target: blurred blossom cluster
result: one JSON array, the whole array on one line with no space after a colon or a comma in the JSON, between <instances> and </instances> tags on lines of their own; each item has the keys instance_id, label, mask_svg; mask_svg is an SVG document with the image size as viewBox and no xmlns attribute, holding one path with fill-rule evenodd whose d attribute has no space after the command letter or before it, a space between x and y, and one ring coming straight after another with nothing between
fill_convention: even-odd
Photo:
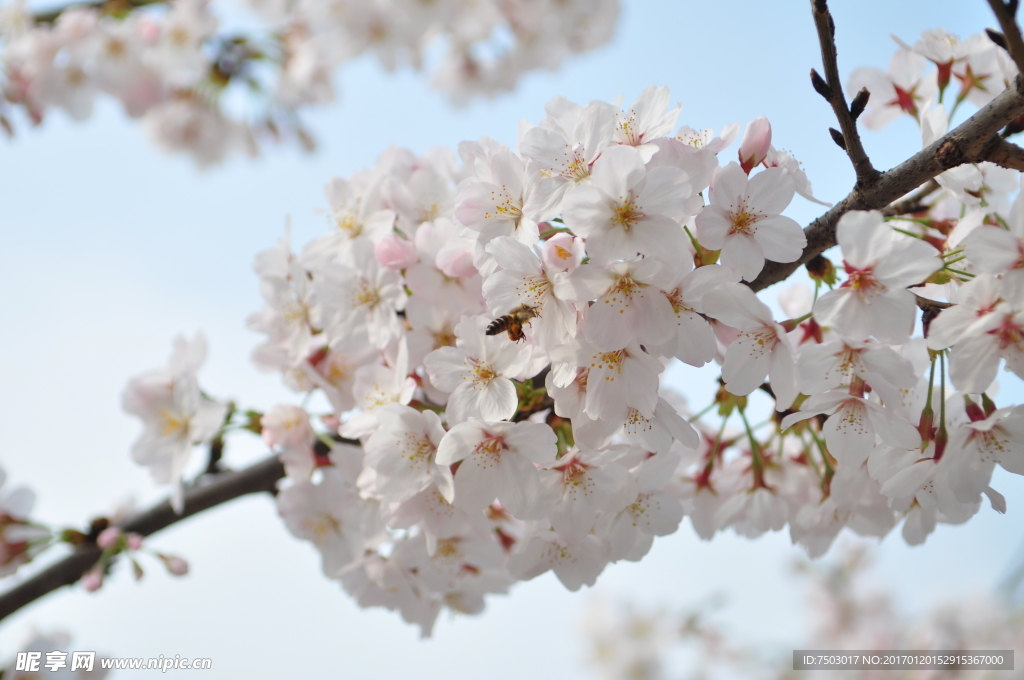
<instances>
[{"instance_id":1,"label":"blurred blossom cluster","mask_svg":"<svg viewBox=\"0 0 1024 680\"><path fill-rule=\"evenodd\" d=\"M814 558L826 552L842 529L878 538L899 527L906 542L921 544L940 522L965 523L987 502L1002 513L1007 502L990 484L995 467L1024 474L1024 405L995 403L998 366L1024 377L1024 200L1018 195L1019 173L987 164L961 166L938 177L939 187L906 212L848 212L838 221L836 264L821 255L807 264L813 288L801 284L773 293L781 319L757 292L762 271L801 258L805 234L785 212L795 194L819 203L799 162L775 146L767 118L748 123L734 162L723 153L740 134L736 124L715 132L678 125L679 110L664 87L649 87L628 107L597 101L582 105L557 97L537 124L521 126L515 150L486 137L420 156L392 147L372 168L327 182L328 231L296 250L287 237L255 259L265 306L248 324L265 338L252 357L260 369L279 374L297 394L324 398L239 414L202 393L194 376L204 353L200 340L179 343L169 368L129 384L124 403L147 427L132 455L163 481L179 485L189 450L234 428L254 430L279 454L287 474L276 503L288 529L320 550L325 577L336 579L360 605L387 607L429 633L441 609L479 614L487 596L551 570L571 591L593 583L609 562L642 559L656 537L672 534L686 516L704 540L730 529L748 538L783 529ZM718 364L721 386L712 403L693 408L661 382L667 366ZM1004 84L966 49L951 48L949 73L970 72L994 92ZM912 109L928 146L949 122L940 97ZM767 418L754 420L747 397L757 390L775 403ZM934 40L935 33L912 49L929 53Z\"/></svg>"},{"instance_id":2,"label":"blurred blossom cluster","mask_svg":"<svg viewBox=\"0 0 1024 680\"><path fill-rule=\"evenodd\" d=\"M37 125L51 109L59 108L78 121L89 117L101 92L119 101L131 118L138 118L153 142L170 151L189 153L201 167L217 163L233 152L256 154L263 142L285 137L312 149L313 139L299 118L306 107L326 104L334 99L334 74L341 64L369 52L390 72L400 67L430 68L432 82L459 104L476 95L490 96L513 88L522 74L535 69L554 69L569 55L594 49L610 40L618 19L618 0L299 0L246 0L245 5L261 18L259 31L231 31L221 3L204 0L120 0L83 4L48 13L35 13L21 0L0 6L0 124L12 135L18 112Z\"/></svg>"},{"instance_id":3,"label":"blurred blossom cluster","mask_svg":"<svg viewBox=\"0 0 1024 680\"><path fill-rule=\"evenodd\" d=\"M589 664L600 680L656 680L739 677L772 680L801 677L816 680L826 678L920 680L951 678L978 680L1020 676L1020 672L968 669L944 670L793 670L792 650L959 650L966 651L1019 649L1024 639L1024 612L1005 594L967 593L915 616L902 612L892 591L870 587L872 573L866 544L848 544L830 563L815 565L805 562L795 565L795 575L807 585L806 616L812 634L784 648L768 648L764 642L746 641L718 621L726 603L720 598L681 613L596 602L588 613L584 629L590 645Z\"/></svg>"}]
</instances>

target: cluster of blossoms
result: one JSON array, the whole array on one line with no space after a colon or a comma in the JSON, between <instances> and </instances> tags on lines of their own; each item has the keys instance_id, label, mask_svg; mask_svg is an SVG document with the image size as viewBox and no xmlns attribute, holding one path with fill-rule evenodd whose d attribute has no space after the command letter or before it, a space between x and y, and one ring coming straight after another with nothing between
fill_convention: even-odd
<instances>
[{"instance_id":1,"label":"cluster of blossoms","mask_svg":"<svg viewBox=\"0 0 1024 680\"><path fill-rule=\"evenodd\" d=\"M590 664L600 680L659 680L669 678L741 677L779 679L794 677L792 649L885 651L890 650L1011 650L1022 642L1024 611L1003 592L996 594L970 594L938 605L922 615L911 617L901 611L894 593L868 589L866 581L870 571L864 545L847 547L835 562L825 565L797 564L796 573L807 585L807 617L812 635L782 649L765 649L763 645L737 639L738 635L719 622L713 602L683 613L596 603L585 621L590 644ZM802 670L799 675L817 680L837 677L868 679L932 680L943 678L993 679L1006 676L1006 671L963 668L940 670Z\"/></svg>"},{"instance_id":2,"label":"cluster of blossoms","mask_svg":"<svg viewBox=\"0 0 1024 680\"><path fill-rule=\"evenodd\" d=\"M779 293L780 320L750 286L769 262L796 262L807 244L799 224L782 214L796 193L815 201L808 179L794 158L772 146L770 124L762 118L748 124L735 162L719 158L740 130L730 125L719 134L679 126L666 88L650 87L627 109L596 100L584 106L556 97L537 126L521 128L516 151L487 138L460 144L459 153L388 151L372 169L327 184L331 229L294 254L288 238L256 258L266 308L250 318L250 328L267 336L253 360L301 393L321 392L330 408L314 419L304 407L281 405L247 421L281 456L288 478L277 499L288 529L319 548L326 577L337 579L361 605L393 608L428 634L441 608L478 613L486 596L550 570L571 590L593 583L609 562L642 559L656 537L674 532L685 515L705 540L728 528L749 538L785 528L813 557L825 553L844 526L861 535L882 537L899 524L908 543L922 543L938 522L964 522L980 510L983 495L1001 512L1006 501L989 485L995 466L1024 474L1024 406L996 407L992 387L999 364L1024 377L1024 299L1018 271L1024 267L1024 197L1008 207L1017 174L982 165L956 169L938 179L943 191L909 216L849 211L836 229L846 279L822 256L808 264L815 290L800 285ZM132 385L125 400L148 424L134 457L153 466L161 480L180 483L181 461L192 444L214 436L217 404L202 401L193 379L199 348L182 343L173 369ZM694 366L721 365L716 423L702 422L660 379L675 360ZM774 399L774 415L751 426L746 397L759 390ZM941 132L936 109L919 108L925 145ZM920 306L925 337L912 337ZM964 184L967 171L979 173L981 185ZM160 397L139 407L139 391Z\"/></svg>"},{"instance_id":3,"label":"cluster of blossoms","mask_svg":"<svg viewBox=\"0 0 1024 680\"><path fill-rule=\"evenodd\" d=\"M61 108L78 121L90 116L97 93L104 93L120 101L128 115L139 119L155 142L168 150L189 152L201 166L218 162L231 151L257 152L260 139L291 135L308 148L314 143L297 116L302 107L326 104L334 99L333 76L339 64L367 53L373 53L388 70L437 62L432 81L460 103L475 93L490 95L513 88L522 72L540 68L556 68L567 55L592 49L610 40L618 16L618 0L533 0L469 2L465 0L374 0L366 3L341 0L251 0L247 3L266 23L258 35L225 31L208 0L154 0L96 3L49 14L35 14L20 0L0 9L0 124L12 132L11 109L18 108L37 124L51 108Z\"/></svg>"},{"instance_id":4,"label":"cluster of blossoms","mask_svg":"<svg viewBox=\"0 0 1024 680\"><path fill-rule=\"evenodd\" d=\"M920 40L913 47L894 37L900 48L893 56L888 71L865 66L854 71L847 86L852 93L865 86L871 94L867 110L860 119L869 129L879 129L906 114L919 120L930 111L933 105L944 100L947 89L955 80L958 87L954 108L967 101L979 107L986 105L1011 83L1017 74L1017 69L1007 52L993 43L987 34L975 34L964 40L941 29L924 31Z\"/></svg>"}]
</instances>

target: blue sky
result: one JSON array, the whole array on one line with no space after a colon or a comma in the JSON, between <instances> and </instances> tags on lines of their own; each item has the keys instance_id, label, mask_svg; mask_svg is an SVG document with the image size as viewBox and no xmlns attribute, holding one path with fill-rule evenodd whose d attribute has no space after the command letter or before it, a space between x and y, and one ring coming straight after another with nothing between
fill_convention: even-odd
<instances>
[{"instance_id":1,"label":"blue sky","mask_svg":"<svg viewBox=\"0 0 1024 680\"><path fill-rule=\"evenodd\" d=\"M808 2L625 0L621 24L613 43L554 72L528 75L516 93L456 110L413 73L388 74L367 59L351 64L339 74L339 101L308 118L321 146L311 157L292 149L272 149L257 161L240 159L201 173L186 159L165 156L109 101L84 125L55 113L39 130L22 129L12 142L0 141L0 319L0 460L13 484L30 484L38 493L38 517L51 523L77 526L133 494L143 505L163 495L127 456L139 425L120 411L120 392L130 376L163 364L176 334L204 331L212 350L200 378L208 391L259 408L297 399L247 360L259 338L243 329L245 316L261 307L252 258L279 239L290 217L296 244L324 230L322 187L331 175L344 176L370 164L393 143L420 152L485 135L512 144L519 119L540 120L545 102L559 94L574 100L633 98L649 84L667 85L684 106L681 122L714 129L768 115L776 144L801 159L820 199L837 201L853 186L850 164L828 135L832 111L809 87L808 70L821 65ZM46 598L0 627L0 654L9 654L31 625L71 631L75 648L122 656L212 656L217 678L343 675L347 678L590 677L582 665L581 618L594 591L567 593L550 574L515 588L511 596L493 599L483 617L440 620L433 640L423 642L392 613L359 610L337 586L323 578L313 549L290 538L268 498L244 499L183 523L151 540L154 546L189 558L193 571L186 580L170 579L154 564L138 586L123 569L96 596L69 590ZM676 535L659 540L644 562L609 566L594 590L607 598L682 607L720 591L729 595L728 621L742 636L787 654L807 633L799 585L785 574L799 553L783 534L750 541L728 534L703 544L685 523ZM1010 511L1001 517L986 507L964 527L941 527L923 548L908 548L897 533L878 547L876 577L893 588L907 610L920 611L942 597L991 588L1010 568L1022 542L1021 480L997 474L995 487L1007 495ZM912 43L923 29L941 27L965 36L993 23L984 2L866 1L834 4L841 74L863 64L885 68L895 47L890 32ZM882 133L865 133L865 145L877 167L888 169L921 147L914 122L902 119ZM237 466L266 454L258 441L240 439L231 443L228 460ZM787 214L806 224L822 209L797 197Z\"/></svg>"}]
</instances>

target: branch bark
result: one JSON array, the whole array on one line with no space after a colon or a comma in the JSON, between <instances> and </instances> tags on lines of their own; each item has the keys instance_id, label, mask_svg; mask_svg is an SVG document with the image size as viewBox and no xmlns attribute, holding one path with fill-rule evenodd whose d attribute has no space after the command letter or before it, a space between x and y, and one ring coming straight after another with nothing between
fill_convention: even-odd
<instances>
[{"instance_id":1,"label":"branch bark","mask_svg":"<svg viewBox=\"0 0 1024 680\"><path fill-rule=\"evenodd\" d=\"M169 501L165 501L134 516L121 527L124 531L148 536L198 513L247 494L275 491L277 481L284 477L284 468L276 456L271 456L241 471L219 473L209 483L191 488L186 492L184 511L180 516L171 509ZM0 595L0 621L31 602L59 588L76 583L84 573L98 561L102 551L94 545L78 549L66 557Z\"/></svg>"},{"instance_id":2,"label":"branch bark","mask_svg":"<svg viewBox=\"0 0 1024 680\"><path fill-rule=\"evenodd\" d=\"M837 51L834 38L835 26L827 5L827 0L811 0L812 13L819 40L828 91L827 99L832 107L841 129L845 149L853 165L857 178L857 186L867 185L878 177L879 173L872 165L864 149L856 126L856 122L846 101L839 75L837 61Z\"/></svg>"},{"instance_id":3,"label":"branch bark","mask_svg":"<svg viewBox=\"0 0 1024 680\"><path fill-rule=\"evenodd\" d=\"M988 160L1002 167L1020 171L1024 171L1024 149L999 137L996 145L989 156Z\"/></svg>"},{"instance_id":4,"label":"branch bark","mask_svg":"<svg viewBox=\"0 0 1024 680\"><path fill-rule=\"evenodd\" d=\"M964 164L989 160L1004 141L997 135L1004 126L1024 111L1024 78L1017 76L1013 87L1003 92L963 123L903 163L881 174L869 185L859 185L843 200L804 229L808 243L799 259L790 263L766 262L761 274L749 285L755 292L786 279L798 268L817 255L836 244L836 224L841 216L850 210L880 210L948 169Z\"/></svg>"}]
</instances>

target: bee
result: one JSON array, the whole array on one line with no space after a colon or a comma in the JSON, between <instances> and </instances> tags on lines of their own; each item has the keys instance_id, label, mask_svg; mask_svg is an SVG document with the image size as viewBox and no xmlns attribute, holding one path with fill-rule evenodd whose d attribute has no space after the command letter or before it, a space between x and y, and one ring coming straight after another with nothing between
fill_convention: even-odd
<instances>
[{"instance_id":1,"label":"bee","mask_svg":"<svg viewBox=\"0 0 1024 680\"><path fill-rule=\"evenodd\" d=\"M490 336L506 331L510 340L517 342L525 338L522 327L533 318L539 316L537 309L524 303L505 315L493 320L487 327L485 333Z\"/></svg>"}]
</instances>

